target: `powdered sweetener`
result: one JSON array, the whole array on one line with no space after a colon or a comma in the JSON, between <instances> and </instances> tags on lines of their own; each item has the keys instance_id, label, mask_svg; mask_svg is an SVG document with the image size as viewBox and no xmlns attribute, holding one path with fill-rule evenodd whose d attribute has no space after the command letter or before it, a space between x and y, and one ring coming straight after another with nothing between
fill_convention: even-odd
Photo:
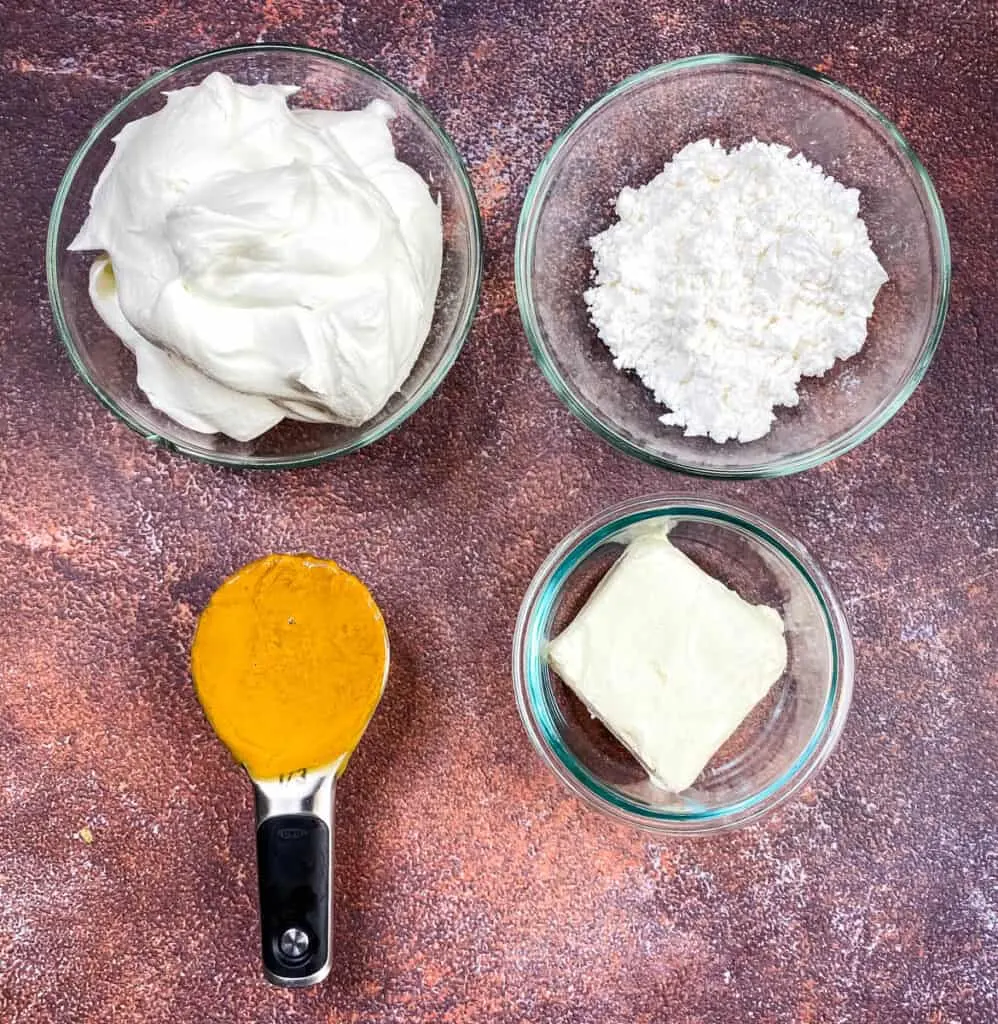
<instances>
[{"instance_id":1,"label":"powdered sweetener","mask_svg":"<svg viewBox=\"0 0 998 1024\"><path fill-rule=\"evenodd\" d=\"M859 209L859 191L847 188L788 147L751 141L729 152L716 142L705 139L687 145L644 187L623 189L616 200L617 223L589 240L594 254L594 285L584 293L591 319L620 369L633 370L669 412L660 418L664 424L684 427L686 436L707 436L716 441L750 441L767 434L774 420L774 407L798 404L797 384L802 376L823 375L837 359L848 359L863 346L876 295L888 277L875 255Z\"/></svg>"}]
</instances>

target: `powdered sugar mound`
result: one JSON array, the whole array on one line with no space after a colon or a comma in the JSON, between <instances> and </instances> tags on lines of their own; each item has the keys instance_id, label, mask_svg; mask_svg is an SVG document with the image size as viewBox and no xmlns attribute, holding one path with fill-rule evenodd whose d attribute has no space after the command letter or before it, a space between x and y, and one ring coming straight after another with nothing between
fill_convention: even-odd
<instances>
[{"instance_id":1,"label":"powdered sugar mound","mask_svg":"<svg viewBox=\"0 0 998 1024\"><path fill-rule=\"evenodd\" d=\"M669 411L660 421L684 427L686 436L706 435L718 442L756 440L770 430L776 405L797 405L796 386L802 376L823 375L837 359L847 359L861 349L876 295L887 277L874 252L859 210L859 191L846 188L800 155L791 157L789 147L752 141L728 153L719 143L704 139L688 145L645 187L623 189L616 200L617 223L589 240L594 254L594 286L584 293L592 321L620 369L633 370Z\"/></svg>"}]
</instances>

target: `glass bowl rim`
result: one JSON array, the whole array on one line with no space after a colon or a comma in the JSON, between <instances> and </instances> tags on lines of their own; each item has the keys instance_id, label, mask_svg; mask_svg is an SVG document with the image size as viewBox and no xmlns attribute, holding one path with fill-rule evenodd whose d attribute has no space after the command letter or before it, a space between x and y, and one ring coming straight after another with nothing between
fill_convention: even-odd
<instances>
[{"instance_id":1,"label":"glass bowl rim","mask_svg":"<svg viewBox=\"0 0 998 1024\"><path fill-rule=\"evenodd\" d=\"M855 664L851 632L841 601L822 567L799 540L777 525L737 503L703 498L689 493L668 492L625 500L600 511L569 533L550 552L533 577L522 600L515 627L512 649L514 692L521 721L535 751L568 791L611 819L652 832L690 835L707 834L744 826L765 816L796 793L814 774L835 748L843 729L852 698ZM733 804L706 812L674 812L657 810L629 799L597 780L557 738L557 732L542 705L543 687L539 624L544 620L568 575L610 536L627 527L652 519L674 517L709 521L750 535L790 564L818 601L832 655L829 691L817 725L793 764L765 788Z\"/></svg>"},{"instance_id":2,"label":"glass bowl rim","mask_svg":"<svg viewBox=\"0 0 998 1024\"><path fill-rule=\"evenodd\" d=\"M118 100L95 124L70 160L58 187L49 218L45 254L48 295L57 333L78 375L84 380L103 405L134 432L157 445L200 462L240 469L289 469L313 465L349 454L378 441L406 421L433 395L454 364L469 335L479 307L484 269L484 245L481 213L467 167L457 147L427 106L411 91L360 60L320 48L285 43L255 43L213 49L191 57L156 72ZM66 201L82 162L110 124L134 102L180 72L227 57L261 55L265 54L298 54L327 61L376 80L406 100L439 143L458 180L471 214L470 290L462 316L441 359L419 390L402 406L375 429L366 431L349 443L294 456L248 456L202 451L183 440L164 436L140 425L92 376L76 347L66 318L58 281L58 237Z\"/></svg>"},{"instance_id":3,"label":"glass bowl rim","mask_svg":"<svg viewBox=\"0 0 998 1024\"><path fill-rule=\"evenodd\" d=\"M530 181L518 221L514 265L515 288L521 320L534 357L557 396L589 429L621 451L644 462L695 477L725 479L775 478L814 468L853 449L882 428L902 408L924 376L938 348L948 308L951 284L951 255L947 225L942 207L930 175L897 126L870 102L840 83L809 67L779 59L750 54L710 53L658 64L623 79L575 116L554 140ZM538 211L548 196L550 175L564 147L600 110L638 86L683 71L740 65L783 71L830 89L886 132L915 173L915 179L922 188L931 216L928 222L939 248L935 268L940 280L938 300L917 359L899 389L870 416L839 437L798 455L759 462L742 467L716 468L692 465L682 459L652 453L594 415L575 394L573 387L560 372L545 343L536 310L530 267L536 242Z\"/></svg>"}]
</instances>

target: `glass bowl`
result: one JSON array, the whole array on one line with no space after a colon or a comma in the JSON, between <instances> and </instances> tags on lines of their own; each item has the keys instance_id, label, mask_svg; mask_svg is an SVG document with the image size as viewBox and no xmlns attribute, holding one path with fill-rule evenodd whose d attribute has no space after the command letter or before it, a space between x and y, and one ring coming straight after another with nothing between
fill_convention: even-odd
<instances>
[{"instance_id":1,"label":"glass bowl","mask_svg":"<svg viewBox=\"0 0 998 1024\"><path fill-rule=\"evenodd\" d=\"M828 579L800 542L772 524L736 505L679 495L632 500L609 508L568 535L545 560L529 587L519 613L513 645L513 671L518 708L528 736L545 763L570 792L610 818L658 833L705 834L748 824L766 814L798 791L830 754L840 736L851 699L854 670L853 649L845 613ZM570 623L636 532L662 520L673 523L669 539L701 567L749 601L777 608L784 618L789 660L784 674L713 758L690 789L675 795L652 784L643 769L547 666L547 644Z\"/></svg>"},{"instance_id":2,"label":"glass bowl","mask_svg":"<svg viewBox=\"0 0 998 1024\"><path fill-rule=\"evenodd\" d=\"M557 394L587 426L625 452L655 464L695 475L719 477L768 477L805 470L845 452L874 433L904 404L925 372L937 346L948 303L951 261L944 217L930 178L896 127L866 101L812 70L769 59L721 54L698 57L658 66L625 80L582 113L556 141L533 177L520 218L516 246L516 288L521 315L534 355ZM767 436L745 443L684 437L681 428L664 426L657 418L665 412L634 374L617 371L588 318L583 293L590 283L593 259L587 240L615 221L613 202L624 185L639 186L651 180L683 145L704 137L716 138L729 149L752 139L788 145L847 186L861 190L861 210L875 250L891 280L880 289L864 348L854 358L839 362L822 378L804 378L798 387L800 406L776 408L776 421Z\"/></svg>"},{"instance_id":3,"label":"glass bowl","mask_svg":"<svg viewBox=\"0 0 998 1024\"><path fill-rule=\"evenodd\" d=\"M314 463L362 448L399 426L434 392L457 357L469 330L477 307L482 273L482 235L479 213L472 185L456 148L428 110L412 95L374 70L354 60L328 52L299 46L255 45L212 51L158 73L125 97L100 120L71 161L58 190L49 225L46 264L50 299L57 329L75 367L105 405L135 431L178 452L211 462L242 467L293 467ZM112 152L112 140L125 124L163 107L163 92L198 83L215 70L246 84L296 84L301 90L289 100L292 106L334 109L358 108L377 98L388 102L397 114L390 125L398 157L420 173L441 201L444 238L441 282L431 332L408 379L380 413L357 428L286 420L251 442L239 442L220 435L205 435L179 425L151 405L137 385L134 357L93 311L88 292L88 271L95 253L71 253L66 249L85 218L93 186Z\"/></svg>"}]
</instances>

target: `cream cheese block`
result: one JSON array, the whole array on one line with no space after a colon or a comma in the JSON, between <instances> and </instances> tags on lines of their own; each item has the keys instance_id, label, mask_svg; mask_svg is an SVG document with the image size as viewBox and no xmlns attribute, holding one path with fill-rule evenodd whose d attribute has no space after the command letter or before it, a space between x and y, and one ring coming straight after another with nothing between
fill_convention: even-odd
<instances>
[{"instance_id":1,"label":"cream cheese block","mask_svg":"<svg viewBox=\"0 0 998 1024\"><path fill-rule=\"evenodd\" d=\"M668 540L668 525L661 525L633 539L571 624L549 644L548 663L583 702L645 767L654 783L676 793L690 787L711 758L783 673L788 660L783 621L778 611L763 605L753 605L703 570Z\"/></svg>"}]
</instances>

